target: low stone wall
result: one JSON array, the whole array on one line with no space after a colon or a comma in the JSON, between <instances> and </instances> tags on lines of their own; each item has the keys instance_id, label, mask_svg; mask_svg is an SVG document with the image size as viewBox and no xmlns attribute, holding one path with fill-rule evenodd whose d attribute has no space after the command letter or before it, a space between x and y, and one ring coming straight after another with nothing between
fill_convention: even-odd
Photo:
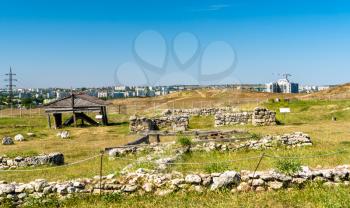
<instances>
[{"instance_id":1,"label":"low stone wall","mask_svg":"<svg viewBox=\"0 0 350 208\"><path fill-rule=\"evenodd\" d=\"M230 107L227 107L223 108L202 108L184 109L168 109L163 112L163 115L167 115L165 116L172 115L178 115L197 116L213 116L217 114L229 113L237 111L237 109L235 108Z\"/></svg>"},{"instance_id":2,"label":"low stone wall","mask_svg":"<svg viewBox=\"0 0 350 208\"><path fill-rule=\"evenodd\" d=\"M179 115L175 116L171 115L170 116L166 116L151 118L142 117L138 117L134 116L130 118L130 131L133 132L145 132L154 130L165 129L170 129L174 131L185 131L188 129L189 121L189 117L184 115Z\"/></svg>"},{"instance_id":3,"label":"low stone wall","mask_svg":"<svg viewBox=\"0 0 350 208\"><path fill-rule=\"evenodd\" d=\"M216 114L215 117L215 125L216 127L220 126L233 125L242 124L242 125L251 123L252 121L252 112L237 112L239 113L234 113Z\"/></svg>"},{"instance_id":4,"label":"low stone wall","mask_svg":"<svg viewBox=\"0 0 350 208\"><path fill-rule=\"evenodd\" d=\"M276 112L271 111L265 108L263 108L257 107L256 109L255 107L252 117L252 124L255 126L265 126L276 125Z\"/></svg>"},{"instance_id":5,"label":"low stone wall","mask_svg":"<svg viewBox=\"0 0 350 208\"><path fill-rule=\"evenodd\" d=\"M49 182L43 179L39 179L29 183L7 183L3 181L0 182L0 205L5 199L12 200L14 205L19 205L25 203L28 198L34 198L39 199L48 196L70 197L73 194L99 194L100 191L110 193L127 193L141 194L148 193L163 196L176 192L202 192L228 189L232 192L245 192L254 191L256 192L295 188L302 188L306 183L314 182L331 187L350 184L350 165L344 165L329 169L312 169L308 167L304 167L298 172L292 175L285 175L274 170L254 172L252 171L243 171L239 172L233 171L228 171L221 173L203 174L197 173L185 175L179 172L167 173L157 173L152 170L141 169L118 178L113 174L102 177L102 185L100 188L100 177L97 176L91 179L81 179L64 182Z\"/></svg>"},{"instance_id":6,"label":"low stone wall","mask_svg":"<svg viewBox=\"0 0 350 208\"><path fill-rule=\"evenodd\" d=\"M314 181L330 186L336 186L342 184L349 186L350 166L346 165L337 167L332 169L312 169L305 167L293 175L285 175L274 170L257 172L249 171L228 171L221 173L204 174L200 173L183 174L179 172L164 172L168 166L175 163L187 152L192 150L189 147L176 149L174 143L169 143L113 149L109 153L111 157L121 156L129 154L151 150L149 155L131 161L120 173L118 178L113 174L107 176L73 180L64 182L49 182L43 179L39 179L29 183L7 183L3 181L0 182L0 205L5 200L12 200L15 206L25 203L27 199L32 198L38 199L46 197L53 197L57 196L61 198L69 197L73 194L98 194L101 192L108 193L127 194L131 193L136 194L143 194L147 193L159 196L164 196L176 192L202 192L229 189L233 192L262 191L269 191L289 188L297 186L301 187L306 183ZM274 140L280 140L284 145L297 146L300 144L312 143L308 135L300 133L294 133L274 137L268 136L256 141L250 141L250 147L270 147ZM140 169L136 170L137 164L151 163L155 165L153 170ZM208 150L217 150L218 146L214 146L215 147ZM203 146L198 150L204 150L207 146Z\"/></svg>"},{"instance_id":7,"label":"low stone wall","mask_svg":"<svg viewBox=\"0 0 350 208\"><path fill-rule=\"evenodd\" d=\"M202 109L182 109L166 110L161 117L148 118L144 117L140 117L134 116L130 117L130 132L143 132L162 129L165 128L169 129L176 131L185 131L188 129L189 121L189 116L204 116L215 115L215 127L230 125L245 124L252 124L256 126L276 125L276 113L269 110L265 108L255 108L253 112L234 112L234 108L204 108Z\"/></svg>"},{"instance_id":8,"label":"low stone wall","mask_svg":"<svg viewBox=\"0 0 350 208\"><path fill-rule=\"evenodd\" d=\"M276 113L265 108L264 108L256 107L253 112L247 112L225 113L217 113L215 116L215 125L216 127L229 125L235 125L239 124L243 125L248 124L252 124L255 126L265 126L276 125Z\"/></svg>"},{"instance_id":9,"label":"low stone wall","mask_svg":"<svg viewBox=\"0 0 350 208\"><path fill-rule=\"evenodd\" d=\"M145 117L141 117L131 116L129 120L130 122L129 127L131 132L142 132L146 131L157 130L155 124L151 119Z\"/></svg>"},{"instance_id":10,"label":"low stone wall","mask_svg":"<svg viewBox=\"0 0 350 208\"><path fill-rule=\"evenodd\" d=\"M287 148L292 148L306 146L312 146L313 144L311 139L309 135L299 132L290 134L286 134L282 136L266 136L258 140L253 140L242 142L239 141L231 143L221 143L211 142L207 143L199 144L191 148L191 151L204 151L208 152L213 151L219 151L223 152L228 151L235 151L243 149L257 150L268 149L280 146L283 146Z\"/></svg>"},{"instance_id":11,"label":"low stone wall","mask_svg":"<svg viewBox=\"0 0 350 208\"><path fill-rule=\"evenodd\" d=\"M214 151L219 151L223 152L230 151L236 151L244 149L255 150L259 150L272 148L280 146L283 146L287 148L292 148L306 146L312 146L313 144L311 139L309 135L301 132L295 132L295 133L273 136L265 136L257 140L253 140L243 141L238 140L231 142L213 142L215 141L194 144L186 151L203 151L207 152ZM149 145L137 146L128 146L111 149L109 151L109 157L119 157L124 156L130 154L135 154L146 151L155 153L156 152L163 152L167 149L169 149L171 145L176 144L174 142L170 143L154 144Z\"/></svg>"},{"instance_id":12,"label":"low stone wall","mask_svg":"<svg viewBox=\"0 0 350 208\"><path fill-rule=\"evenodd\" d=\"M0 157L0 170L15 169L19 167L27 167L43 165L63 165L64 163L64 155L61 153L51 153L47 155L41 155L30 157L23 157L9 158L5 156Z\"/></svg>"}]
</instances>

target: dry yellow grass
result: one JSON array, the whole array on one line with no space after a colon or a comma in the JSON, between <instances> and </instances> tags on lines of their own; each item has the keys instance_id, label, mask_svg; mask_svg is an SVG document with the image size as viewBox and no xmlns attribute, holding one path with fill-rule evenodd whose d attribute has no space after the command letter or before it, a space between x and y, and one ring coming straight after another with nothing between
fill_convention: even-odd
<instances>
[{"instance_id":1,"label":"dry yellow grass","mask_svg":"<svg viewBox=\"0 0 350 208\"><path fill-rule=\"evenodd\" d=\"M12 146L0 146L0 155L6 154L17 155L32 153L48 153L58 151L64 153L67 164L98 154L103 148L122 145L137 138L137 135L129 135L128 128L128 115L123 116L114 114L110 114L110 119L114 124L108 127L66 128L70 131L72 138L67 140L63 140L56 137L58 130L54 130L46 128L46 119L44 115L38 116L28 116L21 118L0 118L0 136L13 136L19 133L25 134L29 132L34 132L37 136L22 143L17 143ZM317 101L309 103L298 103L291 105L293 113L287 116L287 120L285 125L270 127L259 127L245 126L225 127L225 129L240 128L246 129L252 132L264 135L269 134L275 134L290 133L296 131L302 131L311 135L315 143L314 147L295 153L302 154L325 152L330 151L349 146L348 140L350 136L350 125L348 117L350 110L348 101L330 102L321 103ZM37 178L46 178L49 180L64 180L82 177L90 177L98 174L98 158L97 159L75 166L40 172L20 173L0 173L0 180L14 181L28 181ZM211 101L216 105L225 105L226 100L225 96L233 95L234 92L213 90L202 90L200 91L191 91L181 92L167 96L154 98L119 100L114 102L114 107L121 103L129 104L135 102L140 102L152 106L151 102L159 102L165 106L170 105L172 101L181 99L187 101L187 104L202 99L205 101ZM345 163L350 159L348 156L343 156L316 160L309 165L313 165L319 163L326 166ZM119 170L127 164L121 161L109 161L105 158L105 165L104 169L106 174ZM262 101L275 96L281 96L275 94L269 95L262 93L242 93L241 97L248 97L252 100L255 95ZM212 128L208 123L209 120L202 121L197 119L193 119L192 128ZM251 109L257 105L265 105L264 103L255 101L241 104L240 108ZM333 123L330 118L333 115L339 116L339 120ZM158 113L151 108L146 108L148 114ZM268 169L273 166L272 162L261 166ZM175 137L166 137L162 141L172 141ZM237 155L245 157L255 152L245 154L244 152ZM274 104L268 107L276 109L279 107ZM279 114L278 119L283 119ZM181 105L174 107L181 107Z\"/></svg>"}]
</instances>

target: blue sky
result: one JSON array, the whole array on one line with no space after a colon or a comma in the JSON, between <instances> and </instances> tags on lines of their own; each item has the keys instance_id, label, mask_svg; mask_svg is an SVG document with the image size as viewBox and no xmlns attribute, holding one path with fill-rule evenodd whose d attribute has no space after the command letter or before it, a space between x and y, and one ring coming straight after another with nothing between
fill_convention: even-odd
<instances>
[{"instance_id":1,"label":"blue sky","mask_svg":"<svg viewBox=\"0 0 350 208\"><path fill-rule=\"evenodd\" d=\"M200 43L197 59L205 57L206 73L216 73L230 57L225 50L217 50L205 56L200 56L210 44L217 41L223 41L231 45L235 52L235 64L234 71L222 80L216 80L209 83L265 83L279 78L278 74L287 72L293 75L292 80L305 84L332 84L349 82L350 73L350 34L350 2L337 0L331 1L296 0L292 1L279 1L275 0L259 1L246 0L236 1L183 0L171 1L160 0L152 1L130 1L49 0L0 0L0 74L5 74L11 65L18 76L18 87L54 87L107 86L115 84L115 70L126 62L135 62L135 55L133 45L139 34L150 30L158 32L164 37L167 51L172 51L174 39L179 33L186 32L194 34ZM169 72L177 72L179 67L173 62L174 56L169 55L165 67L167 71L165 78L159 78L159 74L153 76L156 80L160 79L165 83L177 82L186 84L187 80L173 75ZM134 72L140 63L136 61L135 67L125 71L117 78L124 82L142 82L141 73ZM146 55L155 58L162 57L159 42L150 38L144 47ZM184 43L180 48L190 50L191 44ZM201 60L197 60L188 70L195 69ZM0 88L4 86L4 82L0 81ZM6 77L0 76L1 80Z\"/></svg>"}]
</instances>

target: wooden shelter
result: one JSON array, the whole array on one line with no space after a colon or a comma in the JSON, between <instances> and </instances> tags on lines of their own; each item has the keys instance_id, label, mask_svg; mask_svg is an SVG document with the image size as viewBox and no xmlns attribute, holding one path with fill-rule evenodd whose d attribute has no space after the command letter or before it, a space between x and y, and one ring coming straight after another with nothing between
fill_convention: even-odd
<instances>
[{"instance_id":1,"label":"wooden shelter","mask_svg":"<svg viewBox=\"0 0 350 208\"><path fill-rule=\"evenodd\" d=\"M70 96L60 99L44 105L45 111L48 117L48 124L51 129L51 114L54 118L54 128L61 128L64 126L68 126L74 124L76 127L78 119L81 119L82 123L86 122L92 125L97 126L100 124L85 114L89 112L94 112L99 113L99 116L103 125L108 125L107 108L107 103L104 101L94 97L84 94L71 94ZM71 113L74 114L62 123L62 113Z\"/></svg>"}]
</instances>

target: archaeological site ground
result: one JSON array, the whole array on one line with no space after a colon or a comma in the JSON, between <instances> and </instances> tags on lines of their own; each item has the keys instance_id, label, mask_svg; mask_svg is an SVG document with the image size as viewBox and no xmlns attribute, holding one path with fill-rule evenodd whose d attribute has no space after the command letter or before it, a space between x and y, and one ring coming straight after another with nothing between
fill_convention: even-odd
<instances>
[{"instance_id":1,"label":"archaeological site ground","mask_svg":"<svg viewBox=\"0 0 350 208\"><path fill-rule=\"evenodd\" d=\"M74 118L71 113L64 113L62 118L56 115L49 117L51 123L69 121L60 128L48 127L48 118L44 107L28 110L6 109L0 111L0 134L2 141L0 148L0 206L5 207L265 207L348 207L350 203L350 96L349 84L332 89L312 94L280 94L252 92L228 89L203 89L179 92L160 97L122 99L110 101L107 106L108 125L91 125L82 119L97 118L95 112L86 112ZM280 108L289 108L291 112L284 114L280 112Z\"/></svg>"}]
</instances>

